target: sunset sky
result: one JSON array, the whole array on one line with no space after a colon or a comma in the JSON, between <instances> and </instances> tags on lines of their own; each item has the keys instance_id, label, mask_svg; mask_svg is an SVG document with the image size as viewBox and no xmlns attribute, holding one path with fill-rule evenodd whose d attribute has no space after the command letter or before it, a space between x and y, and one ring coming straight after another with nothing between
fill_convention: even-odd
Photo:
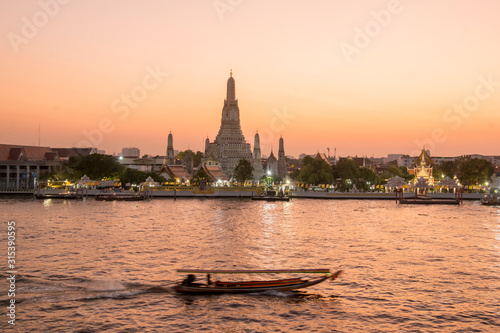
<instances>
[{"instance_id":1,"label":"sunset sky","mask_svg":"<svg viewBox=\"0 0 500 333\"><path fill-rule=\"evenodd\" d=\"M332 151L342 156L385 156L391 153L415 154L425 145L433 155L453 156L473 153L500 155L500 19L500 1L496 0L395 0L352 1L338 0L155 0L69 0L9 1L0 1L0 143L34 145L40 145L53 147L94 146L109 153L120 153L123 147L139 147L141 154L164 155L169 131L173 133L175 150L203 150L206 136L212 141L218 132L229 71L233 70L243 133L253 148L254 133L259 130L263 155L277 150L279 137L284 136L286 155Z\"/></svg>"}]
</instances>

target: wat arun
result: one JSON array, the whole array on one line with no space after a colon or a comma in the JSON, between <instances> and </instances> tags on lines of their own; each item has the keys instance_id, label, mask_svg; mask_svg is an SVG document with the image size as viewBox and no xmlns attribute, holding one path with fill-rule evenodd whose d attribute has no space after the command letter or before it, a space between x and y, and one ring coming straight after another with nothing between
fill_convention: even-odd
<instances>
[{"instance_id":1,"label":"wat arun","mask_svg":"<svg viewBox=\"0 0 500 333\"><path fill-rule=\"evenodd\" d=\"M235 82L231 71L230 76L227 82L227 90L226 97L222 111L221 124L220 128L215 140L211 143L207 137L205 144L205 158L208 159L218 160L223 171L228 177L232 177L235 168L241 159L245 159L253 163L253 158L250 145L246 141L241 129L240 120L240 114L238 105L238 101L235 97Z\"/></svg>"}]
</instances>

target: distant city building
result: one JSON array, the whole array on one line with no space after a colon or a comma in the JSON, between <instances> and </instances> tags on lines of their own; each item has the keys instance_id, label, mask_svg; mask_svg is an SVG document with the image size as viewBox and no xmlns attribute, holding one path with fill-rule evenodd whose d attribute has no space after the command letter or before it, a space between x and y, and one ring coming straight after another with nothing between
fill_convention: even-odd
<instances>
[{"instance_id":1,"label":"distant city building","mask_svg":"<svg viewBox=\"0 0 500 333\"><path fill-rule=\"evenodd\" d=\"M130 147L128 148L122 148L122 151L121 156L125 158L139 158L140 156L140 149L134 147Z\"/></svg>"},{"instance_id":2,"label":"distant city building","mask_svg":"<svg viewBox=\"0 0 500 333\"><path fill-rule=\"evenodd\" d=\"M398 160L398 165L399 167L403 167L410 168L413 164L414 159L415 161L415 157L411 157L408 155L401 155Z\"/></svg>"},{"instance_id":3,"label":"distant city building","mask_svg":"<svg viewBox=\"0 0 500 333\"><path fill-rule=\"evenodd\" d=\"M459 158L460 157L456 157L440 156L441 157L435 156L434 159L435 164L438 165L448 162L454 162L458 160Z\"/></svg>"},{"instance_id":4,"label":"distant city building","mask_svg":"<svg viewBox=\"0 0 500 333\"><path fill-rule=\"evenodd\" d=\"M394 161L398 161L403 154L388 154L387 158L382 159L384 160L383 163L388 163Z\"/></svg>"},{"instance_id":5,"label":"distant city building","mask_svg":"<svg viewBox=\"0 0 500 333\"><path fill-rule=\"evenodd\" d=\"M471 154L473 155L468 155L472 158L476 158L485 160L492 163L495 166L500 166L500 156L496 155L489 155ZM434 159L435 164L439 165L446 162L454 162L460 159L463 156L457 156L453 157L447 156L436 156L432 158Z\"/></svg>"},{"instance_id":6,"label":"distant city building","mask_svg":"<svg viewBox=\"0 0 500 333\"><path fill-rule=\"evenodd\" d=\"M232 177L235 168L241 159L245 159L252 163L252 154L250 146L246 141L241 129L238 101L235 97L235 82L231 70L230 77L227 82L227 92L222 111L221 124L218 134L212 143L205 141L205 158L211 157L219 160L222 169L228 177Z\"/></svg>"},{"instance_id":7,"label":"distant city building","mask_svg":"<svg viewBox=\"0 0 500 333\"><path fill-rule=\"evenodd\" d=\"M382 157L376 157L378 158L372 157L370 159L374 165L378 166L383 165L385 165L385 162L384 162L386 159ZM412 164L413 162L413 158L411 162Z\"/></svg>"}]
</instances>

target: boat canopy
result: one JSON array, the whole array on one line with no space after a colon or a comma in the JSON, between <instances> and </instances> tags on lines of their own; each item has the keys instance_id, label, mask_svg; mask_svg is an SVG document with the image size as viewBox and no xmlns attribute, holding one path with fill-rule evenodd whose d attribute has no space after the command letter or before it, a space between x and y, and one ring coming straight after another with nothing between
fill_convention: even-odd
<instances>
[{"instance_id":1,"label":"boat canopy","mask_svg":"<svg viewBox=\"0 0 500 333\"><path fill-rule=\"evenodd\" d=\"M330 273L330 269L290 269L268 270L216 270L194 269L178 269L177 271L178 273L205 274L267 274L290 273L294 273L315 274L323 274Z\"/></svg>"}]
</instances>

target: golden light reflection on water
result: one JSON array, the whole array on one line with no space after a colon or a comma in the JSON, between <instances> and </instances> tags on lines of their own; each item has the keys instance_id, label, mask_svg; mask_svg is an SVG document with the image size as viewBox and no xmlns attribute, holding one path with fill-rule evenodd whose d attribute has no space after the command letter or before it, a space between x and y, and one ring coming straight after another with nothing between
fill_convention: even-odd
<instances>
[{"instance_id":1,"label":"golden light reflection on water","mask_svg":"<svg viewBox=\"0 0 500 333\"><path fill-rule=\"evenodd\" d=\"M258 260L262 262L265 268L270 268L276 261L276 249L279 244L279 231L281 219L277 216L282 205L280 203L260 202L260 208L262 213L258 214L257 221L258 224L257 229L259 233L255 235L256 243L256 253L258 256Z\"/></svg>"}]
</instances>

